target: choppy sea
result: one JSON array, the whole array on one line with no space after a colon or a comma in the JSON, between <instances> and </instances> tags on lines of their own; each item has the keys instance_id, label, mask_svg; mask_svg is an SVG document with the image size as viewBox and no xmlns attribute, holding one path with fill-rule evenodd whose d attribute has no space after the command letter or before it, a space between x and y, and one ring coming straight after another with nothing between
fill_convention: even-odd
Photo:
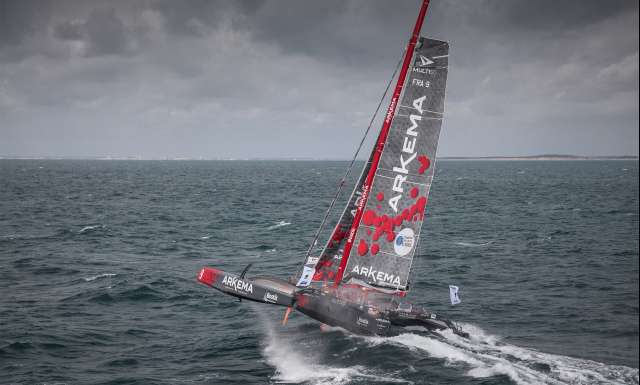
<instances>
[{"instance_id":1,"label":"choppy sea","mask_svg":"<svg viewBox=\"0 0 640 385\"><path fill-rule=\"evenodd\" d=\"M0 160L0 384L11 384L475 384L638 384L638 196L638 161L439 161L432 190L419 253L413 265L411 301L458 320L472 335L470 341L446 333L443 339L411 332L392 338L359 337L337 329L321 331L316 322L296 313L285 328L279 325L283 309L234 300L197 283L195 275L203 264L237 272L253 262L252 274L269 274L285 278L297 268L345 168L346 162L230 161L140 161ZM459 286L462 303L451 307L447 293L450 283Z\"/></svg>"}]
</instances>

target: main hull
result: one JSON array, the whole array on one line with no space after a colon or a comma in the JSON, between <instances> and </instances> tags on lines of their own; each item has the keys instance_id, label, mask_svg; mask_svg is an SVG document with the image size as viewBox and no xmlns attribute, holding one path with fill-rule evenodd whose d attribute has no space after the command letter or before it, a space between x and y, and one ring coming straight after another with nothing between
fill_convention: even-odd
<instances>
[{"instance_id":1,"label":"main hull","mask_svg":"<svg viewBox=\"0 0 640 385\"><path fill-rule=\"evenodd\" d=\"M239 276L217 269L206 267L199 272L198 280L203 283L228 295L247 300L292 308L303 314L324 324L343 328L355 334L364 335L393 336L404 332L406 327L420 327L427 331L436 332L449 329L456 334L466 337L469 335L452 322L428 311L415 307L409 303L387 295L379 296L362 287L322 288L299 288L288 282L273 277L263 277L245 278L243 273Z\"/></svg>"}]
</instances>

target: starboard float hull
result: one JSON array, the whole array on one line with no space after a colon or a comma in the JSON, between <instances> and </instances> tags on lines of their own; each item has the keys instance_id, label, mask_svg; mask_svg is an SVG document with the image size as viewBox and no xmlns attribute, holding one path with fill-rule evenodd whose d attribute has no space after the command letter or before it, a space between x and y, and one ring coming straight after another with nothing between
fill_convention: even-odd
<instances>
[{"instance_id":1,"label":"starboard float hull","mask_svg":"<svg viewBox=\"0 0 640 385\"><path fill-rule=\"evenodd\" d=\"M239 275L231 274L215 268L204 267L198 275L198 280L202 283L226 294L242 299L274 305L294 308L301 313L324 324L343 328L355 334L364 335L393 336L404 332L407 326L421 327L428 331L433 332L449 329L461 336L468 337L468 334L462 331L451 321L441 318L433 313L415 309L407 303L403 303L401 308L379 308L368 304L352 302L341 296L338 291L309 288L299 288L290 283L280 279L269 277L244 278L244 274Z\"/></svg>"}]
</instances>

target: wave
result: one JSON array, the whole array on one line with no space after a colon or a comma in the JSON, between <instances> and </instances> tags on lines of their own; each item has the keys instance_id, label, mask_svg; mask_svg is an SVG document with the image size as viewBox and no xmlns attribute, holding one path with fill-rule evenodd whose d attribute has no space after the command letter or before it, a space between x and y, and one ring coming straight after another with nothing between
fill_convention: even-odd
<instances>
[{"instance_id":1,"label":"wave","mask_svg":"<svg viewBox=\"0 0 640 385\"><path fill-rule=\"evenodd\" d=\"M487 246L493 243L493 241L489 241L484 243L472 243L460 241L461 242L455 242L455 244L460 246L467 247L482 247Z\"/></svg>"},{"instance_id":2,"label":"wave","mask_svg":"<svg viewBox=\"0 0 640 385\"><path fill-rule=\"evenodd\" d=\"M442 333L442 338L412 334L405 334L388 338L374 337L370 338L371 344L390 343L424 351L431 356L443 359L450 364L460 364L470 367L465 375L476 378L483 378L501 375L507 376L516 383L520 385L543 384L573 384L606 384L615 383L638 384L638 369L623 366L609 365L593 361L546 353L501 342L499 337L490 335L474 325L461 324L464 330L471 334L470 340L460 337L448 331Z\"/></svg>"},{"instance_id":3,"label":"wave","mask_svg":"<svg viewBox=\"0 0 640 385\"><path fill-rule=\"evenodd\" d=\"M289 225L292 223L284 221L280 221L275 224L271 226L268 227L267 230L273 230L277 228Z\"/></svg>"},{"instance_id":4,"label":"wave","mask_svg":"<svg viewBox=\"0 0 640 385\"><path fill-rule=\"evenodd\" d=\"M117 276L117 274L111 273L103 273L105 274L101 274L94 276L83 278L86 282L90 282L101 278L112 277Z\"/></svg>"},{"instance_id":5,"label":"wave","mask_svg":"<svg viewBox=\"0 0 640 385\"><path fill-rule=\"evenodd\" d=\"M102 225L93 225L91 226L86 226L84 227L80 230L77 232L80 234L103 228L106 226Z\"/></svg>"},{"instance_id":6,"label":"wave","mask_svg":"<svg viewBox=\"0 0 640 385\"><path fill-rule=\"evenodd\" d=\"M207 240L211 238L211 235L208 235L200 237L201 240Z\"/></svg>"}]
</instances>

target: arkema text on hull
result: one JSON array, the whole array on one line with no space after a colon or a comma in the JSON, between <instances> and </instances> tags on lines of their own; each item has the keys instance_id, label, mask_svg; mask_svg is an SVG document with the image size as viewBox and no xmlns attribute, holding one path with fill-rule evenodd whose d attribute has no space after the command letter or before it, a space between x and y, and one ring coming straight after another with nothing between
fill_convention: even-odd
<instances>
[{"instance_id":1,"label":"arkema text on hull","mask_svg":"<svg viewBox=\"0 0 640 385\"><path fill-rule=\"evenodd\" d=\"M373 149L359 177L349 200L324 247L320 250L310 249L297 273L288 280L269 277L245 277L246 269L239 276L211 267L204 267L198 274L199 281L224 293L243 299L287 307L284 324L292 309L328 325L338 326L358 334L375 335L392 335L400 333L407 326L419 326L431 331L450 329L456 334L467 335L451 321L427 310L414 306L406 300L412 263L419 243L430 187L433 180L437 148L444 111L445 88L448 71L449 46L447 42L418 36L430 1L423 0L413 31L405 52L390 103Z\"/></svg>"}]
</instances>

